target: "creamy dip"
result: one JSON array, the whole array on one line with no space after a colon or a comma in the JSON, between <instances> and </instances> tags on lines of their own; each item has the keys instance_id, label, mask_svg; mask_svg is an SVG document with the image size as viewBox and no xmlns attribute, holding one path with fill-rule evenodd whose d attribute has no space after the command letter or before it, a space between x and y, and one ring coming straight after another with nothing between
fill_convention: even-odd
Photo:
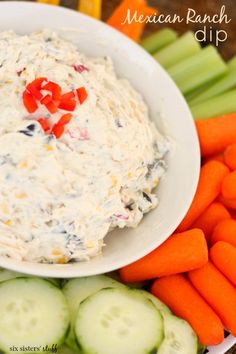
<instances>
[{"instance_id":1,"label":"creamy dip","mask_svg":"<svg viewBox=\"0 0 236 354\"><path fill-rule=\"evenodd\" d=\"M49 30L27 36L19 36L12 32L4 32L0 34L0 255L16 259L36 262L59 263L87 260L101 252L106 234L116 227L136 227L144 215L157 205L158 201L154 190L166 168L163 158L168 150L168 141L158 131L149 118L147 107L142 98L134 89L127 80L117 78L110 58L89 58L79 52L75 46L59 38ZM77 105L73 113L73 119L66 126L63 135L57 140L53 134L45 134L37 119L43 115L52 124L57 122L63 110L51 115L43 105L36 112L29 114L23 104L22 94L27 84L39 77L44 77L59 84L64 92L70 91L82 86L86 88L88 96L85 102Z\"/></svg>"}]
</instances>

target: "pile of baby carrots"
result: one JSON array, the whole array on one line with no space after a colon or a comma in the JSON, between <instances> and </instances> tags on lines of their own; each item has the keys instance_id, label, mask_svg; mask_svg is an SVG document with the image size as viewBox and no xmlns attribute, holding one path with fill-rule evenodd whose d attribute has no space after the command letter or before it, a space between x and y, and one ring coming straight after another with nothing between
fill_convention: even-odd
<instances>
[{"instance_id":1,"label":"pile of baby carrots","mask_svg":"<svg viewBox=\"0 0 236 354\"><path fill-rule=\"evenodd\" d=\"M121 280L126 283L138 282L152 279L151 292L169 306L176 315L181 317L188 321L197 334L202 345L216 345L224 340L224 328L236 337L236 112L219 117L195 121L200 143L202 159L202 164L198 186L190 208L174 234L159 247L149 254L136 262L121 269L120 274Z\"/></svg>"}]
</instances>

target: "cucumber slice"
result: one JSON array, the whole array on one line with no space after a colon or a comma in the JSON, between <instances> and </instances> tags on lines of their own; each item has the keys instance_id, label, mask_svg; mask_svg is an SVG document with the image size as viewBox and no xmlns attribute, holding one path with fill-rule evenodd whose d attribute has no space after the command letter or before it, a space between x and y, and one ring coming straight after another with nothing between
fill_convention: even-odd
<instances>
[{"instance_id":1,"label":"cucumber slice","mask_svg":"<svg viewBox=\"0 0 236 354\"><path fill-rule=\"evenodd\" d=\"M189 324L184 320L167 313L162 313L164 320L164 330L165 336L164 340L158 350L158 354L197 354L198 348L198 340L196 335Z\"/></svg>"},{"instance_id":2,"label":"cucumber slice","mask_svg":"<svg viewBox=\"0 0 236 354\"><path fill-rule=\"evenodd\" d=\"M33 276L25 274L17 272L16 272L6 269L1 268L0 271L0 282L2 282L8 280L18 278L22 278L31 277ZM51 278L47 278L45 279L49 281L53 284L58 287L60 287L60 280L58 279ZM38 278L36 277L35 277L36 279Z\"/></svg>"},{"instance_id":3,"label":"cucumber slice","mask_svg":"<svg viewBox=\"0 0 236 354\"><path fill-rule=\"evenodd\" d=\"M0 349L6 353L11 353L16 346L18 353L25 353L46 352L45 346L52 347L58 346L63 343L69 326L69 313L67 303L62 291L49 282L45 280L34 278L19 278L2 282L0 285ZM36 346L37 349L31 348Z\"/></svg>"},{"instance_id":4,"label":"cucumber slice","mask_svg":"<svg viewBox=\"0 0 236 354\"><path fill-rule=\"evenodd\" d=\"M138 291L144 296L152 302L157 309L158 310L162 313L162 312L166 313L171 314L171 310L161 301L156 297L150 293L144 290L136 290Z\"/></svg>"},{"instance_id":5,"label":"cucumber slice","mask_svg":"<svg viewBox=\"0 0 236 354\"><path fill-rule=\"evenodd\" d=\"M123 284L107 276L101 275L96 276L84 277L72 279L67 282L63 288L63 292L68 302L69 309L71 321L71 328L67 337L66 342L69 347L75 350L79 350L78 349L74 333L74 325L79 306L81 302L89 296L104 288L111 288L116 287L114 288L120 287L127 288Z\"/></svg>"},{"instance_id":6,"label":"cucumber slice","mask_svg":"<svg viewBox=\"0 0 236 354\"><path fill-rule=\"evenodd\" d=\"M150 354L156 352L163 338L163 322L161 314L155 307L150 300L147 299L137 291L133 289L103 289L92 295L82 302L79 308L75 324L75 334L80 347L83 354Z\"/></svg>"}]
</instances>

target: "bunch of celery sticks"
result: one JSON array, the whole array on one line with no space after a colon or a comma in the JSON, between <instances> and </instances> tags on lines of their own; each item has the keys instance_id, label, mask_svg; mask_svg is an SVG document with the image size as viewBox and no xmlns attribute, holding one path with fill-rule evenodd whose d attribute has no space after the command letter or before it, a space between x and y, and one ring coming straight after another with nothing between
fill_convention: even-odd
<instances>
[{"instance_id":1,"label":"bunch of celery sticks","mask_svg":"<svg viewBox=\"0 0 236 354\"><path fill-rule=\"evenodd\" d=\"M236 111L236 55L226 64L215 47L211 45L202 48L192 32L188 32L179 37L175 31L169 28L165 28L145 38L140 42L141 46L145 49L165 68L185 97L195 118L200 119L208 118Z\"/></svg>"}]
</instances>

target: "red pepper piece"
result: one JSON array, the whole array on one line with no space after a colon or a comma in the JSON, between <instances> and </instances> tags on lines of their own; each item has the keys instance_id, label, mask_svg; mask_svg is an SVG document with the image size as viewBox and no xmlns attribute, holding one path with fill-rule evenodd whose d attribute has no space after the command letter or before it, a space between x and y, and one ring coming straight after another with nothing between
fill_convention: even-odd
<instances>
[{"instance_id":1,"label":"red pepper piece","mask_svg":"<svg viewBox=\"0 0 236 354\"><path fill-rule=\"evenodd\" d=\"M44 104L48 111L52 114L56 113L58 111L57 107L52 100L50 101L49 102Z\"/></svg>"},{"instance_id":2,"label":"red pepper piece","mask_svg":"<svg viewBox=\"0 0 236 354\"><path fill-rule=\"evenodd\" d=\"M32 94L32 96L38 100L40 100L44 97L43 96L40 91L43 83L46 79L47 82L47 79L43 77L42 77L34 80L26 86L27 91Z\"/></svg>"},{"instance_id":3,"label":"red pepper piece","mask_svg":"<svg viewBox=\"0 0 236 354\"><path fill-rule=\"evenodd\" d=\"M87 91L86 91L85 87L81 87L76 90L77 94L80 104L81 104L87 99L88 95Z\"/></svg>"},{"instance_id":4,"label":"red pepper piece","mask_svg":"<svg viewBox=\"0 0 236 354\"><path fill-rule=\"evenodd\" d=\"M57 84L51 81L47 82L42 88L44 90L50 91L52 95L52 99L58 101L61 99L61 91L62 91L60 86Z\"/></svg>"},{"instance_id":5,"label":"red pepper piece","mask_svg":"<svg viewBox=\"0 0 236 354\"><path fill-rule=\"evenodd\" d=\"M45 105L52 101L52 96L48 94L47 95L43 97L40 101L41 104Z\"/></svg>"},{"instance_id":6,"label":"red pepper piece","mask_svg":"<svg viewBox=\"0 0 236 354\"><path fill-rule=\"evenodd\" d=\"M61 100L66 100L75 99L75 93L72 91L70 91L66 93L61 96Z\"/></svg>"},{"instance_id":7,"label":"red pepper piece","mask_svg":"<svg viewBox=\"0 0 236 354\"><path fill-rule=\"evenodd\" d=\"M48 79L44 77L40 77L38 78L37 78L30 83L29 85L33 86L39 90L41 90L42 86L44 82L44 81L48 82Z\"/></svg>"},{"instance_id":8,"label":"red pepper piece","mask_svg":"<svg viewBox=\"0 0 236 354\"><path fill-rule=\"evenodd\" d=\"M62 116L57 123L57 125L64 126L70 122L72 118L72 114L70 113L69 113L62 115Z\"/></svg>"},{"instance_id":9,"label":"red pepper piece","mask_svg":"<svg viewBox=\"0 0 236 354\"><path fill-rule=\"evenodd\" d=\"M74 110L76 106L76 101L73 99L67 101L61 100L59 105L58 108L68 111L74 111Z\"/></svg>"},{"instance_id":10,"label":"red pepper piece","mask_svg":"<svg viewBox=\"0 0 236 354\"><path fill-rule=\"evenodd\" d=\"M38 106L37 103L34 98L30 93L25 90L23 93L23 103L26 109L29 113L33 113L37 110Z\"/></svg>"},{"instance_id":11,"label":"red pepper piece","mask_svg":"<svg viewBox=\"0 0 236 354\"><path fill-rule=\"evenodd\" d=\"M41 126L44 131L44 132L48 132L50 129L50 128L45 118L39 118L37 121L39 122Z\"/></svg>"},{"instance_id":12,"label":"red pepper piece","mask_svg":"<svg viewBox=\"0 0 236 354\"><path fill-rule=\"evenodd\" d=\"M76 104L75 95L73 91L69 91L71 92L65 93L65 94L61 96L61 99L58 108L69 111L74 111Z\"/></svg>"},{"instance_id":13,"label":"red pepper piece","mask_svg":"<svg viewBox=\"0 0 236 354\"><path fill-rule=\"evenodd\" d=\"M35 87L30 84L28 85L27 86L27 90L35 99L40 100L44 97L43 96L39 90Z\"/></svg>"},{"instance_id":14,"label":"red pepper piece","mask_svg":"<svg viewBox=\"0 0 236 354\"><path fill-rule=\"evenodd\" d=\"M57 139L61 137L64 131L64 126L62 125L55 124L53 127L52 131L51 132Z\"/></svg>"}]
</instances>

